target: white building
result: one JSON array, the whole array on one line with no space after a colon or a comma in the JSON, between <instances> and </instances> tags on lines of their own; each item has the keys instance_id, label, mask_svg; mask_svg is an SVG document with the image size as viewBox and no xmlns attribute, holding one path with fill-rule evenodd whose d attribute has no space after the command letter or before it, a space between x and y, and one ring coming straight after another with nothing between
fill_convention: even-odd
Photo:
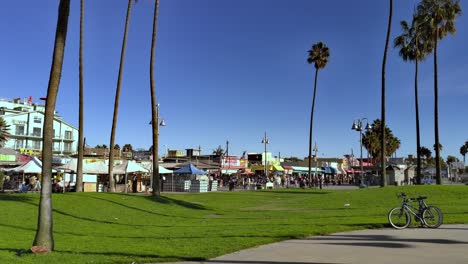
<instances>
[{"instance_id":1,"label":"white building","mask_svg":"<svg viewBox=\"0 0 468 264\"><path fill-rule=\"evenodd\" d=\"M12 148L24 154L36 156L40 156L42 149L42 142L45 105L33 104L31 96L28 101L25 98L22 102L20 97L9 101L4 99L0 99L0 115L10 127L10 137L5 143L4 147L8 148ZM77 128L62 120L61 117L55 114L53 126L54 130L53 135L53 149L54 155L62 155L67 156L77 152L78 132Z\"/></svg>"}]
</instances>

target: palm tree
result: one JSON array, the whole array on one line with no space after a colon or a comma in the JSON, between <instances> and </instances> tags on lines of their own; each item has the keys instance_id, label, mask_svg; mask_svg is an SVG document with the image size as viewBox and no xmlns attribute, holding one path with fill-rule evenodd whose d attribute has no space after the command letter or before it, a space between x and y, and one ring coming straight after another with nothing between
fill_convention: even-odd
<instances>
[{"instance_id":1,"label":"palm tree","mask_svg":"<svg viewBox=\"0 0 468 264\"><path fill-rule=\"evenodd\" d=\"M426 159L426 160L431 159L432 155L432 153L429 148L425 147L421 147L419 151L420 155Z\"/></svg>"},{"instance_id":2,"label":"palm tree","mask_svg":"<svg viewBox=\"0 0 468 264\"><path fill-rule=\"evenodd\" d=\"M460 153L463 157L463 162L465 166L465 157L468 152L468 141L465 141L464 145L460 147Z\"/></svg>"},{"instance_id":3,"label":"palm tree","mask_svg":"<svg viewBox=\"0 0 468 264\"><path fill-rule=\"evenodd\" d=\"M84 105L83 101L84 97L83 92L84 88L83 87L83 39L84 17L84 0L80 0L80 32L79 63L79 123L78 150L77 167L76 192L83 192L83 169L84 135L84 110L83 112Z\"/></svg>"},{"instance_id":4,"label":"palm tree","mask_svg":"<svg viewBox=\"0 0 468 264\"><path fill-rule=\"evenodd\" d=\"M461 8L458 0L424 0L417 6L418 14L428 20L424 25L425 33L425 37L433 42L434 68L434 123L435 145L439 146L439 135L438 112L438 82L437 59L437 47L438 41L444 38L449 33L453 35L456 31L455 24L455 20L457 16L461 15ZM441 151L436 147L436 183L441 185L440 152Z\"/></svg>"},{"instance_id":5,"label":"palm tree","mask_svg":"<svg viewBox=\"0 0 468 264\"><path fill-rule=\"evenodd\" d=\"M7 124L3 118L4 117L0 117L0 146L1 148L8 139L10 135L9 130L10 125Z\"/></svg>"},{"instance_id":6,"label":"palm tree","mask_svg":"<svg viewBox=\"0 0 468 264\"><path fill-rule=\"evenodd\" d=\"M154 64L156 44L157 24L158 15L159 1L155 0L154 12L153 21L152 42L151 46L150 67L150 91L151 95L152 117L152 134L153 146L154 146L152 150L153 158L152 191L152 195L160 197L160 187L161 187L159 175L159 163L158 165L159 158L158 151L159 121L159 117L157 101L155 90L154 73Z\"/></svg>"},{"instance_id":7,"label":"palm tree","mask_svg":"<svg viewBox=\"0 0 468 264\"><path fill-rule=\"evenodd\" d=\"M122 77L124 62L126 47L127 40L128 30L132 5L133 0L129 0L128 3L123 41L122 45L120 61L118 78L115 97L113 119L110 140L110 146L113 146L115 145L115 134L117 123L120 93ZM116 192L115 180L113 175L114 155L114 148L110 147L109 153L109 192Z\"/></svg>"},{"instance_id":8,"label":"palm tree","mask_svg":"<svg viewBox=\"0 0 468 264\"><path fill-rule=\"evenodd\" d=\"M212 151L212 154L220 157L221 156L225 153L224 149L223 149L220 144L217 148Z\"/></svg>"},{"instance_id":9,"label":"palm tree","mask_svg":"<svg viewBox=\"0 0 468 264\"><path fill-rule=\"evenodd\" d=\"M42 170L42 185L40 198L38 220L37 229L32 250L34 252L49 252L54 250L53 229L52 201L51 196L52 190L51 186L52 168L53 127L54 113L59 86L63 62L69 15L70 0L60 0L58 13L58 17L52 63L49 80L45 109L43 131L43 148L42 159L43 163Z\"/></svg>"},{"instance_id":10,"label":"palm tree","mask_svg":"<svg viewBox=\"0 0 468 264\"><path fill-rule=\"evenodd\" d=\"M424 18L418 17L415 13L410 27L406 21L401 21L400 23L403 33L394 39L394 46L399 49L400 47L399 54L404 61L415 61L415 78L414 82L415 104L416 123L417 155L417 167L416 180L417 184L421 184L421 160L419 151L421 146L420 141L419 107L418 98L418 62L424 59L426 54L431 51L430 42L424 41L421 35L420 25L424 21L418 21Z\"/></svg>"},{"instance_id":11,"label":"palm tree","mask_svg":"<svg viewBox=\"0 0 468 264\"><path fill-rule=\"evenodd\" d=\"M380 119L375 119L372 124L373 129L367 131L363 134L362 141L363 145L367 150L372 157L378 159L382 156L381 153L381 149L380 140L382 136L381 123ZM391 156L399 148L401 143L399 139L395 136L393 134L392 130L386 126L385 129L385 140L386 144L385 151L386 151L385 156Z\"/></svg>"},{"instance_id":12,"label":"palm tree","mask_svg":"<svg viewBox=\"0 0 468 264\"><path fill-rule=\"evenodd\" d=\"M392 17L393 11L393 0L390 0L389 3L390 5L389 10L389 14L387 30L384 52L382 67L382 84L381 90L382 88L381 95L381 126L380 128L382 132L380 143L382 151L381 152L381 188L387 185L386 173L385 146L386 146L385 141L385 131L386 121L385 110L386 112L385 103L385 74L387 54L389 41L390 37Z\"/></svg>"},{"instance_id":13,"label":"palm tree","mask_svg":"<svg viewBox=\"0 0 468 264\"><path fill-rule=\"evenodd\" d=\"M308 176L311 181L311 173L312 151L312 142L313 120L315 103L318 72L319 69L324 68L327 64L329 59L330 53L329 48L322 42L318 42L312 45L312 49L308 51L309 55L306 61L310 64L314 63L315 71L314 89L312 101L311 116L310 120L309 141L309 145L308 166Z\"/></svg>"}]
</instances>

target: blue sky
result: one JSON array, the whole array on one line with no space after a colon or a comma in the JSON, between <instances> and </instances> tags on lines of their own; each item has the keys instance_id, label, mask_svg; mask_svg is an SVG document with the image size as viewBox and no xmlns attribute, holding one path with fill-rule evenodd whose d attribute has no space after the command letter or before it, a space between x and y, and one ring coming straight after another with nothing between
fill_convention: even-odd
<instances>
[{"instance_id":1,"label":"blue sky","mask_svg":"<svg viewBox=\"0 0 468 264\"><path fill-rule=\"evenodd\" d=\"M317 143L320 156L339 157L352 151L359 156L359 133L350 129L354 119L365 117L372 120L380 117L381 68L388 13L388 1L235 0L161 0L159 21L155 78L161 116L166 120L167 126L160 129L160 150L163 154L166 147L170 149L201 148L205 155L229 140L230 154L263 151L262 137L266 131L270 141L267 149L276 155L306 157L308 150L308 133L315 67L306 63L307 53L313 43L322 41L329 46L331 54L328 66L319 72L314 124L314 139ZM0 98L31 97L36 101L46 95L57 16L58 1L26 1L5 1L0 12L2 39L0 43ZM113 107L127 3L123 0L87 0L85 13L85 132L88 145L109 144ZM129 143L137 149L151 146L149 71L149 60L154 0L141 0L133 6L122 87L116 142L121 145ZM456 35L443 40L439 45L440 141L444 147L442 156L455 155L460 158L459 148L468 137L467 109L468 101L468 19L466 15L458 18ZM397 156L415 154L414 95L414 64L403 62L391 44L387 62L387 124L402 141ZM78 126L78 65L79 1L72 0L65 59L59 95L56 108L66 121ZM432 56L420 65L420 109L422 145L430 148L434 144L433 113L433 63ZM394 5L391 39L400 34L399 20L410 19L416 1L396 0ZM468 12L468 1L462 1L462 10Z\"/></svg>"}]
</instances>

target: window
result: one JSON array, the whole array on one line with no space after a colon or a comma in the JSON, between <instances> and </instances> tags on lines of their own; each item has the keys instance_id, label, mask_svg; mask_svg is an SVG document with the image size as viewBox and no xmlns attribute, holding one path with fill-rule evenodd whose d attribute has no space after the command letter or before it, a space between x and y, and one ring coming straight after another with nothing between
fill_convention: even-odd
<instances>
[{"instance_id":1,"label":"window","mask_svg":"<svg viewBox=\"0 0 468 264\"><path fill-rule=\"evenodd\" d=\"M39 125L42 121L41 117L34 117L34 123L39 123Z\"/></svg>"},{"instance_id":2,"label":"window","mask_svg":"<svg viewBox=\"0 0 468 264\"><path fill-rule=\"evenodd\" d=\"M34 126L32 135L37 137L41 137L41 128L35 127Z\"/></svg>"},{"instance_id":3,"label":"window","mask_svg":"<svg viewBox=\"0 0 468 264\"><path fill-rule=\"evenodd\" d=\"M24 140L22 139L17 139L15 143L15 148L18 149L23 148L24 146Z\"/></svg>"},{"instance_id":4,"label":"window","mask_svg":"<svg viewBox=\"0 0 468 264\"><path fill-rule=\"evenodd\" d=\"M72 152L72 144L70 143L64 143L64 152Z\"/></svg>"},{"instance_id":5,"label":"window","mask_svg":"<svg viewBox=\"0 0 468 264\"><path fill-rule=\"evenodd\" d=\"M72 136L72 131L65 131L65 139L73 139Z\"/></svg>"},{"instance_id":6,"label":"window","mask_svg":"<svg viewBox=\"0 0 468 264\"><path fill-rule=\"evenodd\" d=\"M24 125L16 125L16 128L15 135L24 135L25 133L25 129Z\"/></svg>"},{"instance_id":7,"label":"window","mask_svg":"<svg viewBox=\"0 0 468 264\"><path fill-rule=\"evenodd\" d=\"M53 145L53 151L60 151L61 150L60 146L60 142L54 142Z\"/></svg>"},{"instance_id":8,"label":"window","mask_svg":"<svg viewBox=\"0 0 468 264\"><path fill-rule=\"evenodd\" d=\"M33 141L32 142L32 148L35 149L41 149L41 141L35 140Z\"/></svg>"}]
</instances>

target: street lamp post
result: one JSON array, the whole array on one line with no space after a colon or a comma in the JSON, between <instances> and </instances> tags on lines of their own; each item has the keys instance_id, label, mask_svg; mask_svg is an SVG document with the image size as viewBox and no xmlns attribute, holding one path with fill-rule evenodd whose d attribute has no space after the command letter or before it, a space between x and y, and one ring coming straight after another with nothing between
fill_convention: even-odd
<instances>
[{"instance_id":1,"label":"street lamp post","mask_svg":"<svg viewBox=\"0 0 468 264\"><path fill-rule=\"evenodd\" d=\"M372 127L369 123L367 118L363 117L365 118L358 119L354 121L353 120L352 130L359 131L360 135L360 164L361 168L360 177L360 188L363 188L368 187L364 184L363 167L363 160L362 151L363 153L362 134L363 126L362 124L365 119L367 123L365 128L367 132L368 131L372 129Z\"/></svg>"},{"instance_id":2,"label":"street lamp post","mask_svg":"<svg viewBox=\"0 0 468 264\"><path fill-rule=\"evenodd\" d=\"M269 138L268 140L267 135L265 131L264 137L265 138L263 138L261 143L265 144L264 145L265 152L265 156L264 160L265 158L264 172L266 179L268 179L268 175L267 162L267 144L269 144Z\"/></svg>"},{"instance_id":3,"label":"street lamp post","mask_svg":"<svg viewBox=\"0 0 468 264\"><path fill-rule=\"evenodd\" d=\"M322 182L321 177L319 178L317 173L318 161L317 152L318 154L318 148L316 143L315 141L315 145L312 150L315 154L315 161L316 165L315 170L315 177L319 180L319 184L321 190L322 188ZM312 180L310 183L312 187Z\"/></svg>"},{"instance_id":4,"label":"street lamp post","mask_svg":"<svg viewBox=\"0 0 468 264\"><path fill-rule=\"evenodd\" d=\"M161 119L159 115L159 104L157 104L156 107L156 124L155 124L151 121L148 123L153 126L153 130L157 129L156 139L153 141L155 141L153 145L153 167L152 176L150 179L150 184L152 188L152 192L154 195L157 191L158 195L159 195L158 187L159 189L161 185L159 179L159 156L158 152L159 144L159 128L156 127L159 126L166 126L164 119ZM158 186L153 186L154 182L155 178L156 180L156 184L160 185Z\"/></svg>"}]
</instances>

